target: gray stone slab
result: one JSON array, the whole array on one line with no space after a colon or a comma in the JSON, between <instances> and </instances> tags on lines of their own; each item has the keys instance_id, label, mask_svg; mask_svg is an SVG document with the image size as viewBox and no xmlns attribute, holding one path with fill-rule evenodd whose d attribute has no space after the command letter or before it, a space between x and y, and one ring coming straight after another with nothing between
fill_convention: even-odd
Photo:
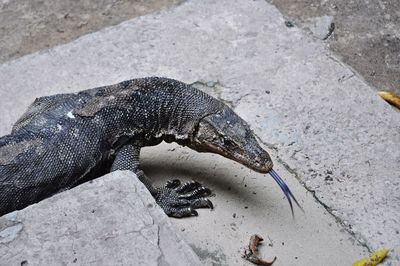
<instances>
[{"instance_id":1,"label":"gray stone slab","mask_svg":"<svg viewBox=\"0 0 400 266\"><path fill-rule=\"evenodd\" d=\"M0 265L183 265L202 265L193 251L182 239L171 224L168 218L155 202L149 192L133 173L126 171L122 172L118 171L59 194L19 211L8 214L0 218Z\"/></svg>"},{"instance_id":2,"label":"gray stone slab","mask_svg":"<svg viewBox=\"0 0 400 266\"><path fill-rule=\"evenodd\" d=\"M400 207L399 189L400 185L400 117L398 113L375 95L374 91L352 70L338 60L323 44L296 28L287 28L281 15L275 8L264 1L188 1L175 9L138 18L83 37L71 43L13 61L0 66L1 89L0 94L1 118L0 133L8 133L12 124L36 96L55 93L76 91L132 78L153 75L166 76L194 84L230 104L241 116L247 120L265 145L276 151L279 161L305 185L349 231L355 232L357 239L373 249L385 247L392 248L391 257L398 260Z\"/></svg>"}]
</instances>

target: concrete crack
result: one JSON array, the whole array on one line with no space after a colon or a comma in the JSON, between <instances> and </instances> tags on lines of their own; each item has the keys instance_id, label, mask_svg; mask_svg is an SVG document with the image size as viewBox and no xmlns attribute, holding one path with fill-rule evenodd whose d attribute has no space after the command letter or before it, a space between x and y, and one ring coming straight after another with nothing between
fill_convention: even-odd
<instances>
[{"instance_id":1,"label":"concrete crack","mask_svg":"<svg viewBox=\"0 0 400 266\"><path fill-rule=\"evenodd\" d=\"M205 81L199 80L189 84L190 85L196 88L201 90L205 88L211 89L214 95L213 96L224 103L230 107L234 109L235 104L234 101L229 100L222 98L223 88L229 88L221 84L218 80L216 81Z\"/></svg>"},{"instance_id":2,"label":"concrete crack","mask_svg":"<svg viewBox=\"0 0 400 266\"><path fill-rule=\"evenodd\" d=\"M242 95L237 99L238 100L233 101L232 106L233 109L235 109L242 99L252 94L250 93L246 93Z\"/></svg>"},{"instance_id":3,"label":"concrete crack","mask_svg":"<svg viewBox=\"0 0 400 266\"><path fill-rule=\"evenodd\" d=\"M224 85L219 81L203 81L199 80L192 83L190 85L200 89L205 87L211 89L213 92L215 97L219 100L223 102L233 109L235 109L242 99L250 95L251 95L251 93L239 94L239 97L236 99L228 100L223 97L222 96L223 90L230 87L228 87Z\"/></svg>"},{"instance_id":4,"label":"concrete crack","mask_svg":"<svg viewBox=\"0 0 400 266\"><path fill-rule=\"evenodd\" d=\"M157 225L157 247L158 247L160 251L160 255L158 255L157 260L157 265L165 265L164 258L165 257L161 247L160 246L160 227L161 226Z\"/></svg>"},{"instance_id":5,"label":"concrete crack","mask_svg":"<svg viewBox=\"0 0 400 266\"><path fill-rule=\"evenodd\" d=\"M157 225L157 244L158 248L160 244L160 227L161 226Z\"/></svg>"}]
</instances>

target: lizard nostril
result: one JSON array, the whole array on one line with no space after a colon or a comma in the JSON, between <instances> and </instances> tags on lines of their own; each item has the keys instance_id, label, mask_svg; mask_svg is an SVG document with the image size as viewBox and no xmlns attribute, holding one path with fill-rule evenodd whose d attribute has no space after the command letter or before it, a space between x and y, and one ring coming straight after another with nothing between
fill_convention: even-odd
<instances>
[{"instance_id":1,"label":"lizard nostril","mask_svg":"<svg viewBox=\"0 0 400 266\"><path fill-rule=\"evenodd\" d=\"M257 159L256 160L255 158L254 163L257 168L265 168L263 166L266 164L264 163L263 162L260 158Z\"/></svg>"}]
</instances>

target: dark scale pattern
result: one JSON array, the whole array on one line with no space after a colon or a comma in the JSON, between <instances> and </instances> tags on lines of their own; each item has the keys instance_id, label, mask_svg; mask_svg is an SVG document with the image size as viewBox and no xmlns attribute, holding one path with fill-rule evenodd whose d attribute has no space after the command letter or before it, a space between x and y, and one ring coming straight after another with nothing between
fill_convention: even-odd
<instances>
[{"instance_id":1,"label":"dark scale pattern","mask_svg":"<svg viewBox=\"0 0 400 266\"><path fill-rule=\"evenodd\" d=\"M209 199L205 198L210 195L211 191L207 188L203 187L200 183L192 181L183 184L178 180L174 180L169 182L162 188L158 188L155 197L157 202L167 215L179 218L183 217L192 216L197 216L198 214L195 209L200 208L214 208L212 203Z\"/></svg>"},{"instance_id":2,"label":"dark scale pattern","mask_svg":"<svg viewBox=\"0 0 400 266\"><path fill-rule=\"evenodd\" d=\"M27 110L14 126L11 134L0 138L0 215L23 208L63 190L67 189L111 171L120 170L132 170L149 190L166 213L171 216L178 217L197 215L196 208L212 208L212 203L206 198L211 191L196 182L181 184L178 180L174 180L159 188L154 187L150 181L139 167L140 149L145 146L156 145L163 141L170 142L174 141L200 152L213 152L237 161L254 170L267 173L272 169L272 163L267 152L260 147L247 124L228 107L205 93L179 81L165 78L152 77L125 81L118 84L91 89L74 94L63 94L39 98ZM283 180L278 180L281 187Z\"/></svg>"},{"instance_id":3,"label":"dark scale pattern","mask_svg":"<svg viewBox=\"0 0 400 266\"><path fill-rule=\"evenodd\" d=\"M197 121L203 116L219 110L222 106L219 102L207 95L183 83L170 79L154 77L125 81L115 85L101 87L84 91L77 94L63 94L38 98L15 124L11 134L0 138L0 215L22 208L39 201L56 193L74 186L88 179L96 177L96 173L106 172L111 160L116 159L111 170L133 170L150 190L160 198L163 190L154 188L139 168L139 151L142 146L159 144L165 135L181 138L188 138L193 131ZM189 98L194 100L187 102Z\"/></svg>"},{"instance_id":4,"label":"dark scale pattern","mask_svg":"<svg viewBox=\"0 0 400 266\"><path fill-rule=\"evenodd\" d=\"M124 145L118 152L112 166L111 171L122 170L130 170L134 172L138 169L139 165L139 160L140 148L138 148L132 145Z\"/></svg>"}]
</instances>

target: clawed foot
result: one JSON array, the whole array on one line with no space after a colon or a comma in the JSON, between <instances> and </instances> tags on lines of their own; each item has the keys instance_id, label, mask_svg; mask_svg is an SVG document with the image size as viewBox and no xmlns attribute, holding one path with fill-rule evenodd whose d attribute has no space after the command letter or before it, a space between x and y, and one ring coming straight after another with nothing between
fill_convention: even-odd
<instances>
[{"instance_id":1,"label":"clawed foot","mask_svg":"<svg viewBox=\"0 0 400 266\"><path fill-rule=\"evenodd\" d=\"M211 201L205 197L210 196L211 192L208 188L203 187L200 183L194 181L190 181L182 184L179 180L175 179L175 180L168 181L164 187L158 189L157 193L155 197L156 201L165 212L169 216L180 218L182 217L195 216L199 215L195 209L200 208L209 208L213 209L213 205Z\"/></svg>"}]
</instances>

